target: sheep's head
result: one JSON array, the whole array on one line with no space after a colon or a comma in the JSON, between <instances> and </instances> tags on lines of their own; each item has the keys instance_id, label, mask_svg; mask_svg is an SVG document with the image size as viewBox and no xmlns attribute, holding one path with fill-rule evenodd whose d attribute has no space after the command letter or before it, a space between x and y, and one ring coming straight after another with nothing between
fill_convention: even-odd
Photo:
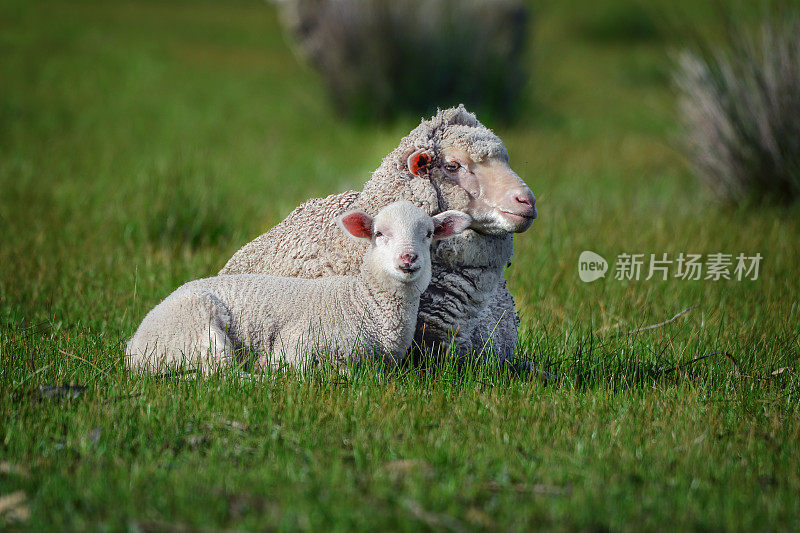
<instances>
[{"instance_id":1,"label":"sheep's head","mask_svg":"<svg viewBox=\"0 0 800 533\"><path fill-rule=\"evenodd\" d=\"M508 152L500 139L460 105L440 112L431 122L431 134L433 142L428 147L417 149L407 157L407 171L419 178L429 179L446 198L445 209L461 209L473 218L472 228L483 233L496 234L526 231L538 215L533 194L527 185L510 167Z\"/></svg>"},{"instance_id":2,"label":"sheep's head","mask_svg":"<svg viewBox=\"0 0 800 533\"><path fill-rule=\"evenodd\" d=\"M424 290L430 281L431 271L430 247L432 240L447 238L459 233L468 227L472 221L470 216L458 211L449 211L430 217L420 208L407 201L399 201L386 206L374 217L360 211L349 211L340 216L337 220L338 225L348 236L369 241L371 245L367 252L365 264L386 273L390 279L405 284L414 283L420 291Z\"/></svg>"}]
</instances>

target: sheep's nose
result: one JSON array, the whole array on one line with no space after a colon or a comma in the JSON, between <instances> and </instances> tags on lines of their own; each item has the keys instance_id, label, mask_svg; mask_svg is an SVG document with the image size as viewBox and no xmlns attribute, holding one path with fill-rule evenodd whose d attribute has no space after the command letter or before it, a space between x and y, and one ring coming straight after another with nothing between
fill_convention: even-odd
<instances>
[{"instance_id":1,"label":"sheep's nose","mask_svg":"<svg viewBox=\"0 0 800 533\"><path fill-rule=\"evenodd\" d=\"M418 258L418 254L409 252L404 252L400 257L404 264L409 265L413 264L417 259Z\"/></svg>"},{"instance_id":2,"label":"sheep's nose","mask_svg":"<svg viewBox=\"0 0 800 533\"><path fill-rule=\"evenodd\" d=\"M506 197L510 208L512 208L513 213L532 218L536 218L538 215L535 205L536 199L533 193L527 188L514 190L510 191Z\"/></svg>"},{"instance_id":3,"label":"sheep's nose","mask_svg":"<svg viewBox=\"0 0 800 533\"><path fill-rule=\"evenodd\" d=\"M515 196L515 200L519 203L530 207L534 207L535 202L535 198L531 192L527 194L519 194Z\"/></svg>"}]
</instances>

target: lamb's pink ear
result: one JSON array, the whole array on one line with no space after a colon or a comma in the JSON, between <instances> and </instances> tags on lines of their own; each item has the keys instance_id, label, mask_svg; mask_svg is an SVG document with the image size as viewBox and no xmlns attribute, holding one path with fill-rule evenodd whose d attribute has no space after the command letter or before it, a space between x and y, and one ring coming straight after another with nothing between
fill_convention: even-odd
<instances>
[{"instance_id":1,"label":"lamb's pink ear","mask_svg":"<svg viewBox=\"0 0 800 533\"><path fill-rule=\"evenodd\" d=\"M434 158L432 153L426 149L419 149L411 154L408 159L408 170L413 174L417 176L426 178L429 177Z\"/></svg>"},{"instance_id":2,"label":"lamb's pink ear","mask_svg":"<svg viewBox=\"0 0 800 533\"><path fill-rule=\"evenodd\" d=\"M369 215L360 211L349 211L337 218L337 223L340 228L346 234L357 239L366 239L371 240L372 236L373 218Z\"/></svg>"},{"instance_id":3,"label":"lamb's pink ear","mask_svg":"<svg viewBox=\"0 0 800 533\"><path fill-rule=\"evenodd\" d=\"M433 239L443 239L461 233L471 225L473 218L469 215L460 211L453 210L449 210L432 217L434 224L434 230Z\"/></svg>"}]
</instances>

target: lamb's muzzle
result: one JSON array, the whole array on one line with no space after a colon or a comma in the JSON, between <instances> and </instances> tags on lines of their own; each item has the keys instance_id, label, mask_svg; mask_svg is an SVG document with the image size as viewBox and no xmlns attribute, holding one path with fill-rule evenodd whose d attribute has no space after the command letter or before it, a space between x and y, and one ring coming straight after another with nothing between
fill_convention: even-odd
<instances>
[{"instance_id":1,"label":"lamb's muzzle","mask_svg":"<svg viewBox=\"0 0 800 533\"><path fill-rule=\"evenodd\" d=\"M404 272L413 272L419 269L419 265L415 264L419 256L413 252L405 252L400 255L400 261L401 263L398 268Z\"/></svg>"}]
</instances>

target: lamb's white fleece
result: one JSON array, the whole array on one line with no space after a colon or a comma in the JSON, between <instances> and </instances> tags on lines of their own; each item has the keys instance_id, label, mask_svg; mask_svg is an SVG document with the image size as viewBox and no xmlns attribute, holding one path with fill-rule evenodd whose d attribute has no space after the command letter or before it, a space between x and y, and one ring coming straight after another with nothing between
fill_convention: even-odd
<instances>
[{"instance_id":1,"label":"lamb's white fleece","mask_svg":"<svg viewBox=\"0 0 800 533\"><path fill-rule=\"evenodd\" d=\"M182 364L204 369L238 360L249 350L261 365L288 364L303 370L323 359L340 366L353 357L376 357L392 361L400 361L412 343L420 297L430 281L430 246L432 237L442 238L467 227L471 220L462 213L443 213L433 219L421 209L408 202L396 202L382 209L374 219L360 212L374 227L383 228L386 237L376 238L371 227L361 240L369 243L357 275L308 279L252 274L224 275L189 282L179 288L148 313L128 344L126 352L128 367L150 370ZM413 271L402 270L413 254ZM452 225L441 228L446 221Z\"/></svg>"}]
</instances>

